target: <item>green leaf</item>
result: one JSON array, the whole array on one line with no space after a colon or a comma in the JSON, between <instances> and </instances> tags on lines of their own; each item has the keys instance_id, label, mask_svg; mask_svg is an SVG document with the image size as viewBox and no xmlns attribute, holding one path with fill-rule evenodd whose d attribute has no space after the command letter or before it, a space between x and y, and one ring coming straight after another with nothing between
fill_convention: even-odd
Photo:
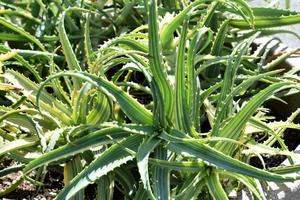
<instances>
[{"instance_id":1,"label":"green leaf","mask_svg":"<svg viewBox=\"0 0 300 200\"><path fill-rule=\"evenodd\" d=\"M129 126L123 127L111 127L102 129L91 133L79 139L58 148L47 153L43 154L43 155L27 164L23 171L24 175L36 168L47 164L56 161L78 154L90 149L91 147L98 146L106 144L110 144L125 138L129 136L129 133L134 133L138 134L141 132L146 133L150 133L153 131L151 127Z\"/></svg>"},{"instance_id":2,"label":"green leaf","mask_svg":"<svg viewBox=\"0 0 300 200\"><path fill-rule=\"evenodd\" d=\"M81 88L75 96L73 101L72 102L73 111L72 116L74 122L75 120L76 124L78 124L83 123L81 124L86 124L86 117L88 114L88 99L89 95L87 95L91 89L92 89L93 85L89 83L84 83Z\"/></svg>"},{"instance_id":3,"label":"green leaf","mask_svg":"<svg viewBox=\"0 0 300 200\"><path fill-rule=\"evenodd\" d=\"M15 59L22 64L22 66L26 68L28 71L32 73L35 78L38 82L41 82L42 80L37 71L36 71L34 66L33 66L21 56L19 54L15 54L17 55L14 55L14 59ZM6 53L10 51L12 50L7 47L3 45L0 45L0 52L2 53Z\"/></svg>"},{"instance_id":4,"label":"green leaf","mask_svg":"<svg viewBox=\"0 0 300 200\"><path fill-rule=\"evenodd\" d=\"M223 22L218 31L214 41L213 44L211 51L211 55L218 56L222 56L222 51L226 35L227 35L229 21L224 21L226 22ZM219 73L219 67L221 66L215 65L206 70L206 75L210 78L216 78L216 77Z\"/></svg>"},{"instance_id":5,"label":"green leaf","mask_svg":"<svg viewBox=\"0 0 300 200\"><path fill-rule=\"evenodd\" d=\"M7 167L1 170L0 171L0 177L6 176L7 175L11 173L15 173L23 169L25 165L23 164L17 164L19 165L15 165Z\"/></svg>"},{"instance_id":6,"label":"green leaf","mask_svg":"<svg viewBox=\"0 0 300 200\"><path fill-rule=\"evenodd\" d=\"M201 107L199 102L200 100L200 80L196 74L195 69L195 57L200 48L203 44L203 39L205 35L209 30L208 28L204 27L197 32L193 36L189 46L186 59L187 61L186 66L187 64L187 107L189 110L189 114L191 119L191 123L193 123L195 128L198 130L199 129L200 111L200 107Z\"/></svg>"},{"instance_id":7,"label":"green leaf","mask_svg":"<svg viewBox=\"0 0 300 200\"><path fill-rule=\"evenodd\" d=\"M251 8L253 11L253 15L254 13L255 17L277 17L293 15L299 14L299 12L294 11L286 9L275 8L269 7L255 7Z\"/></svg>"},{"instance_id":8,"label":"green leaf","mask_svg":"<svg viewBox=\"0 0 300 200\"><path fill-rule=\"evenodd\" d=\"M254 27L255 25L255 20L253 11L250 7L246 1L242 0L237 0L233 1L226 1L226 4L230 5L233 9L234 9L241 15L245 22L246 22L250 25L248 26ZM248 19L249 18L251 19Z\"/></svg>"},{"instance_id":9,"label":"green leaf","mask_svg":"<svg viewBox=\"0 0 300 200\"><path fill-rule=\"evenodd\" d=\"M138 192L137 191L138 182L135 179L134 175L132 173L132 168L130 167L125 167L121 168L116 168L114 171L114 177L115 181L119 183L122 187L123 188L123 192L122 193L129 199L133 199L134 193L134 192ZM141 185L143 189L143 185L141 183ZM147 196L147 193L146 194Z\"/></svg>"},{"instance_id":10,"label":"green leaf","mask_svg":"<svg viewBox=\"0 0 300 200\"><path fill-rule=\"evenodd\" d=\"M240 65L242 58L242 56L246 53L249 48L250 45L257 36L259 34L255 34L247 40L246 41L241 43L235 47L230 56L227 62L227 64L223 80L223 84L221 90L220 95L218 99L217 105L216 116L214 120L214 125L212 129L212 135L215 136L220 127L220 123L225 119L227 118L229 114L231 114L233 106L232 102L232 98L231 101L226 102L226 106L224 106L225 102L224 103L225 98L229 95L233 88L235 81L238 68ZM235 55L237 55L236 59ZM222 108L223 110L220 109Z\"/></svg>"},{"instance_id":11,"label":"green leaf","mask_svg":"<svg viewBox=\"0 0 300 200\"><path fill-rule=\"evenodd\" d=\"M114 184L114 177L112 173L108 173L108 174L101 177L96 181L97 187L97 194L96 199L99 200L105 199L110 200L114 199L113 198L114 187L111 186Z\"/></svg>"},{"instance_id":12,"label":"green leaf","mask_svg":"<svg viewBox=\"0 0 300 200\"><path fill-rule=\"evenodd\" d=\"M86 14L86 20L84 30L84 45L85 53L87 61L88 66L92 65L91 64L92 58L91 54L92 55L93 50L91 41L90 36L90 14Z\"/></svg>"},{"instance_id":13,"label":"green leaf","mask_svg":"<svg viewBox=\"0 0 300 200\"><path fill-rule=\"evenodd\" d=\"M75 54L69 41L66 33L64 24L65 16L69 10L67 10L62 13L61 19L58 26L58 29L60 41L61 42L64 53L66 59L68 64L68 68L71 70L74 70L81 71L81 68ZM74 83L74 87L78 90L80 87L80 81L75 78L73 79Z\"/></svg>"},{"instance_id":14,"label":"green leaf","mask_svg":"<svg viewBox=\"0 0 300 200\"><path fill-rule=\"evenodd\" d=\"M34 146L38 144L38 138L35 136L31 137L29 137L22 139L17 139L10 142L6 143L2 145L1 143L0 147L0 156L15 150L23 149L24 148Z\"/></svg>"},{"instance_id":15,"label":"green leaf","mask_svg":"<svg viewBox=\"0 0 300 200\"><path fill-rule=\"evenodd\" d=\"M287 52L286 52L279 56L275 59L266 65L264 66L263 67L264 70L271 70L277 66L293 54L297 52L297 50L298 52L300 48L295 48L297 49L293 49Z\"/></svg>"},{"instance_id":16,"label":"green leaf","mask_svg":"<svg viewBox=\"0 0 300 200\"><path fill-rule=\"evenodd\" d=\"M199 172L199 170L201 170L205 168L205 164L203 162L191 161L177 161L179 162L174 161L162 160L161 159L149 158L149 163L152 165L158 166L162 168L165 168L171 171L171 170L184 171Z\"/></svg>"},{"instance_id":17,"label":"green leaf","mask_svg":"<svg viewBox=\"0 0 300 200\"><path fill-rule=\"evenodd\" d=\"M6 27L7 28L12 30L18 33L27 38L38 46L41 50L46 51L46 50L42 43L36 38L29 33L24 30L21 28L12 23L1 17L0 18L0 24Z\"/></svg>"},{"instance_id":18,"label":"green leaf","mask_svg":"<svg viewBox=\"0 0 300 200\"><path fill-rule=\"evenodd\" d=\"M22 112L26 112L34 114L35 112L37 115L38 111L37 110L31 109L12 109L4 107L0 107L0 114L2 115L0 118L0 122L4 121L4 120L9 123L9 125L17 127L21 130L25 132L26 132L38 135L39 133L39 128L34 120L31 115L26 114L22 114Z\"/></svg>"},{"instance_id":19,"label":"green leaf","mask_svg":"<svg viewBox=\"0 0 300 200\"><path fill-rule=\"evenodd\" d=\"M21 17L27 20L31 20L33 22L37 24L41 24L41 21L39 19L34 17L30 12L24 9L20 9L20 6L19 8L15 10L9 9L3 9L3 7L0 11L1 16L2 15L6 15L11 16L9 17L16 16Z\"/></svg>"},{"instance_id":20,"label":"green leaf","mask_svg":"<svg viewBox=\"0 0 300 200\"><path fill-rule=\"evenodd\" d=\"M94 100L92 108L89 112L87 118L87 123L90 124L98 124L107 121L111 116L112 111L111 110L111 106L109 100L106 95L101 92L98 92L94 95L96 95L93 100ZM81 113L83 113L82 111Z\"/></svg>"},{"instance_id":21,"label":"green leaf","mask_svg":"<svg viewBox=\"0 0 300 200\"><path fill-rule=\"evenodd\" d=\"M212 0L197 0L192 3L191 3L184 9L171 20L169 20L170 22L163 27L161 31L160 37L163 49L170 47L170 45L172 42L173 34L177 28L181 25L190 11L195 8L201 3L210 1ZM155 4L156 7L156 3L156 2L154 1L153 0L149 2L155 2L155 3L150 3L150 6ZM150 14L149 20L151 20L151 13ZM150 22L152 22L154 21L149 21L149 23L151 26ZM150 12L151 12L151 8L150 7ZM157 23L157 22L153 22L155 23Z\"/></svg>"},{"instance_id":22,"label":"green leaf","mask_svg":"<svg viewBox=\"0 0 300 200\"><path fill-rule=\"evenodd\" d=\"M198 189L197 185L203 183L203 182L206 183L206 181L205 179L207 175L206 170L207 170L206 166L204 166L199 170L197 174L190 175L183 183L181 188L176 197L176 199L193 199L196 195L197 197L197 193L198 192L194 191ZM204 165L204 163L202 164Z\"/></svg>"},{"instance_id":23,"label":"green leaf","mask_svg":"<svg viewBox=\"0 0 300 200\"><path fill-rule=\"evenodd\" d=\"M134 200L148 200L149 198L148 199L148 194L146 190L144 188L142 184L139 185L141 186L139 186L134 198Z\"/></svg>"},{"instance_id":24,"label":"green leaf","mask_svg":"<svg viewBox=\"0 0 300 200\"><path fill-rule=\"evenodd\" d=\"M63 190L57 195L55 199L68 199L75 195L77 192L107 173L112 171L116 168L129 161L134 159L135 155L132 155L131 152L132 151L136 152L138 147L142 141L142 136L137 135L133 135L128 137L118 144L113 145L102 154L96 159L86 168L77 176L70 182L70 184L63 188Z\"/></svg>"},{"instance_id":25,"label":"green leaf","mask_svg":"<svg viewBox=\"0 0 300 200\"><path fill-rule=\"evenodd\" d=\"M126 46L133 50L140 51L144 53L148 53L149 51L148 46L145 45L139 41L137 41L137 40L125 37L123 37L119 38L113 39L110 45L114 45L115 44L119 45L121 44Z\"/></svg>"},{"instance_id":26,"label":"green leaf","mask_svg":"<svg viewBox=\"0 0 300 200\"><path fill-rule=\"evenodd\" d=\"M171 121L173 117L172 118L173 112L173 97L172 99L173 94L172 91L171 86L167 78L167 74L162 61L162 51L159 36L158 24L157 7L157 0L150 0L149 13L149 19L148 23L149 27L149 53L150 57L149 61L150 63L150 67L153 77L155 80L162 95L163 99L163 104L160 106L164 106L164 111L165 109L167 121Z\"/></svg>"},{"instance_id":27,"label":"green leaf","mask_svg":"<svg viewBox=\"0 0 300 200\"><path fill-rule=\"evenodd\" d=\"M71 114L70 108L65 104L59 101L51 95L46 92L41 90L42 89L38 89L38 85L30 80L22 74L18 72L11 70L6 70L4 76L7 81L11 83L15 86L21 89L22 89L22 93L35 104L36 102L37 104L37 97L38 97L43 111L45 110L50 113L57 117L59 119L65 122L65 124L66 124L70 123L70 119L69 117Z\"/></svg>"},{"instance_id":28,"label":"green leaf","mask_svg":"<svg viewBox=\"0 0 300 200\"><path fill-rule=\"evenodd\" d=\"M208 175L206 179L207 179L207 185L210 193L215 200L219 200L220 199L224 200L228 200L228 199L227 195L223 188L219 178L219 174L213 170L212 171L209 175Z\"/></svg>"},{"instance_id":29,"label":"green leaf","mask_svg":"<svg viewBox=\"0 0 300 200\"><path fill-rule=\"evenodd\" d=\"M48 77L46 81L42 83L37 93L37 104L39 107L39 98L41 94L43 87L50 81L55 78L57 78L65 76L73 76L79 78L88 82L102 90L103 92L112 97L118 102L123 110L127 115L129 118L136 122L143 124L152 124L153 119L152 118L152 113L148 110L136 100L129 95L120 88L116 86L111 82L106 80L106 79L84 72L77 72L68 71L59 73L56 74Z\"/></svg>"},{"instance_id":30,"label":"green leaf","mask_svg":"<svg viewBox=\"0 0 300 200\"><path fill-rule=\"evenodd\" d=\"M160 142L160 140L153 138L155 137L151 137L147 139L140 145L136 157L138 167L142 182L146 191L148 192L149 196L149 198L154 199L156 199L155 198L151 189L151 187L148 170L148 159L150 154Z\"/></svg>"},{"instance_id":31,"label":"green leaf","mask_svg":"<svg viewBox=\"0 0 300 200\"><path fill-rule=\"evenodd\" d=\"M300 23L300 15L296 14L298 15L283 16L277 17L256 17L254 20L255 28L264 28L277 27L287 25L291 25L295 24ZM230 25L233 27L241 29L251 29L250 25L246 22L244 20L238 19L231 19L230 21Z\"/></svg>"},{"instance_id":32,"label":"green leaf","mask_svg":"<svg viewBox=\"0 0 300 200\"><path fill-rule=\"evenodd\" d=\"M180 143L178 139L170 142L170 137L167 137L168 133L164 133L160 136L162 139L167 138L168 143L166 147L172 151L183 155L187 155L201 159L209 163L225 170L235 172L246 175L263 180L269 181L280 182L294 181L300 178L300 176L284 176L273 173L256 168L231 157L213 148L201 143L197 141L183 142ZM173 136L175 136L181 139L190 138L185 134L177 130L172 129L171 134Z\"/></svg>"},{"instance_id":33,"label":"green leaf","mask_svg":"<svg viewBox=\"0 0 300 200\"><path fill-rule=\"evenodd\" d=\"M272 147L262 144L251 144L251 143L247 145L248 147L248 149L242 150L242 153L246 155L255 154L272 155L283 155L288 156L295 160L299 160L300 159L300 155L296 153L294 153L288 150L281 150L277 148Z\"/></svg>"},{"instance_id":34,"label":"green leaf","mask_svg":"<svg viewBox=\"0 0 300 200\"><path fill-rule=\"evenodd\" d=\"M226 111L227 108L229 103L231 102L234 97L235 96L240 94L246 91L249 87L253 85L253 83L261 79L266 77L280 72L280 70L276 70L278 71L273 71L261 74L254 76L248 78L231 91L222 102L217 112L218 112L217 118L219 116L223 116ZM219 123L223 120L219 119L216 119L216 121L214 125L217 126L216 123L217 122ZM209 91L205 91L205 93L211 91L207 90ZM214 132L212 132L212 135L214 135ZM213 87L209 89L214 89ZM217 131L217 129L214 130Z\"/></svg>"},{"instance_id":35,"label":"green leaf","mask_svg":"<svg viewBox=\"0 0 300 200\"><path fill-rule=\"evenodd\" d=\"M251 192L258 200L266 200L264 193L259 188L256 183L255 179L239 174L230 172L229 174L227 171L219 170L217 170L219 174L224 176L236 179L246 186Z\"/></svg>"},{"instance_id":36,"label":"green leaf","mask_svg":"<svg viewBox=\"0 0 300 200\"><path fill-rule=\"evenodd\" d=\"M66 187L75 176L82 171L83 167L81 162L81 158L79 156L75 156L73 159L65 163L64 168L64 183ZM82 190L78 192L74 197L70 198L70 200L83 200L84 198L84 190Z\"/></svg>"},{"instance_id":37,"label":"green leaf","mask_svg":"<svg viewBox=\"0 0 300 200\"><path fill-rule=\"evenodd\" d=\"M275 173L282 174L287 174L296 173L300 171L300 164L296 164L298 165L288 166L282 166L271 168L270 171Z\"/></svg>"},{"instance_id":38,"label":"green leaf","mask_svg":"<svg viewBox=\"0 0 300 200\"><path fill-rule=\"evenodd\" d=\"M244 126L249 119L261 104L269 98L277 91L289 88L295 87L296 86L292 83L288 82L278 82L280 83L275 83L273 84L261 91L253 97L251 99L235 116L235 117L230 120L220 131L219 136L234 139L238 139L241 135L241 131ZM225 142L219 142L216 147L221 151L224 152L229 152L233 150L231 146L231 148L228 146L233 144L228 144Z\"/></svg>"},{"instance_id":39,"label":"green leaf","mask_svg":"<svg viewBox=\"0 0 300 200\"><path fill-rule=\"evenodd\" d=\"M170 199L170 172L169 170L159 166L157 166L153 168L153 188L156 199ZM168 150L166 149L162 146L158 146L155 151L154 154L154 158L160 159L163 160L168 160L168 154L167 156Z\"/></svg>"},{"instance_id":40,"label":"green leaf","mask_svg":"<svg viewBox=\"0 0 300 200\"><path fill-rule=\"evenodd\" d=\"M185 56L185 49L187 37L188 20L186 20L183 26L180 38L180 42L179 44L176 63L175 84L175 110L176 126L179 130L183 130L184 132L188 132L190 129L190 123L189 113L187 112L186 87L185 72L186 74L185 65L186 67Z\"/></svg>"}]
</instances>

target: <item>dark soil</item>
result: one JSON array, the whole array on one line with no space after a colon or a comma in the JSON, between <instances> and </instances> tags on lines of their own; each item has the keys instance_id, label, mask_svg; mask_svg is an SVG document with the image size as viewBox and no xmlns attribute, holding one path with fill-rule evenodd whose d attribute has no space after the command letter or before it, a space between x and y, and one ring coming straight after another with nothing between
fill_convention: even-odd
<instances>
[{"instance_id":1,"label":"dark soil","mask_svg":"<svg viewBox=\"0 0 300 200\"><path fill-rule=\"evenodd\" d=\"M54 199L60 189L62 189L63 185L63 178L61 174L57 172L50 170L46 175L44 183L46 185L44 185L40 188L27 181L23 181L23 183L19 185L15 191L8 194L2 197L1 199L5 199L28 200L49 200ZM20 172L14 172L16 173L11 173L5 176L0 178L0 191L4 190L5 189L11 185L13 181L17 180L20 176ZM16 165L17 163L10 159L3 159L0 165L0 170L5 168L6 167ZM35 177L30 177L33 178Z\"/></svg>"},{"instance_id":2,"label":"dark soil","mask_svg":"<svg viewBox=\"0 0 300 200\"><path fill-rule=\"evenodd\" d=\"M283 139L289 150L291 151L295 150L300 143L300 132L299 130L287 129L284 134ZM262 156L264 160L266 168L276 167L280 165L286 158L286 156L282 155L276 155L274 156ZM262 169L263 167L262 163L261 162L258 157L252 157L250 160L250 164L254 166ZM274 147L279 147L279 144L275 143Z\"/></svg>"}]
</instances>

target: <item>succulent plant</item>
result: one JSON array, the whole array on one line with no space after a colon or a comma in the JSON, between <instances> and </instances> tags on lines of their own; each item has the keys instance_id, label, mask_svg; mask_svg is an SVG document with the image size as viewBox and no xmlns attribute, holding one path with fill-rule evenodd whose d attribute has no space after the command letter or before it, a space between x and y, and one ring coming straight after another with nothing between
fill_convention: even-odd
<instances>
[{"instance_id":1,"label":"succulent plant","mask_svg":"<svg viewBox=\"0 0 300 200\"><path fill-rule=\"evenodd\" d=\"M256 199L265 199L260 181L286 182L298 180L300 176L288 175L299 170L299 165L293 165L293 160L300 157L289 150L282 138L286 128L300 129L300 125L292 122L300 111L296 110L287 121L275 121L263 104L272 98L279 100L282 96L298 92L300 88L298 74L288 74L275 67L299 49L288 51L271 61L267 60L274 38L254 47L256 38L279 32L271 27L300 23L300 13L270 8L251 8L245 0L211 0L177 1L172 0L120 1L56 1L44 3L40 1L17 3L0 3L5 17L0 18L1 29L0 38L5 41L0 45L2 74L1 90L4 102L1 108L0 155L9 157L21 164L0 171L1 176L21 170L21 176L8 188L0 193L1 197L12 191L24 180L37 184L43 181L48 170L56 169L64 174L65 186L55 199L84 199L84 190L89 184L97 183L97 199L112 199L116 191L121 192L125 199L228 199L228 194L246 186ZM262 155L283 155L289 158L292 166L260 169L249 164L250 157L257 156L264 163ZM266 139L259 143L253 137L262 133ZM20 42L26 49L18 49ZM275 142L279 142L279 148L274 147ZM21 9L25 14L16 14Z\"/></svg>"}]
</instances>

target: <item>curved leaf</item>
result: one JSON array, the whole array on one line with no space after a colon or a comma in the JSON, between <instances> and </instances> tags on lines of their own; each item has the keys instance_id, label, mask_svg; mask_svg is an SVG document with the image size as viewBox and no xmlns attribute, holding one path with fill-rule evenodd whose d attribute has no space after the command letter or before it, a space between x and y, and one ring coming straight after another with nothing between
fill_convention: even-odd
<instances>
[{"instance_id":1,"label":"curved leaf","mask_svg":"<svg viewBox=\"0 0 300 200\"><path fill-rule=\"evenodd\" d=\"M21 139L17 139L7 143L6 142L3 146L1 143L0 148L0 156L2 156L2 155L10 152L11 151L22 149L24 148L33 146L38 144L38 138L36 137L29 137L27 138Z\"/></svg>"},{"instance_id":2,"label":"curved leaf","mask_svg":"<svg viewBox=\"0 0 300 200\"><path fill-rule=\"evenodd\" d=\"M155 199L155 198L151 189L151 187L148 170L148 158L150 154L160 142L160 140L153 138L155 137L150 137L150 138L145 140L140 146L137 153L136 158L139 171L141 178L143 184L151 199Z\"/></svg>"},{"instance_id":3,"label":"curved leaf","mask_svg":"<svg viewBox=\"0 0 300 200\"><path fill-rule=\"evenodd\" d=\"M152 129L149 127L140 127L132 127L132 130L130 127L124 128L111 127L102 129L103 130L96 131L78 139L71 143L69 143L56 149L44 154L43 155L27 164L23 171L24 174L26 174L32 170L40 166L45 165L49 163L63 159L76 154L84 152L85 150L89 150L92 147L107 144L113 143L124 138L128 137L131 132L138 134L139 131L151 132Z\"/></svg>"},{"instance_id":4,"label":"curved leaf","mask_svg":"<svg viewBox=\"0 0 300 200\"><path fill-rule=\"evenodd\" d=\"M293 181L300 179L300 176L284 176L273 173L256 168L231 157L207 145L201 143L197 141L190 141L189 143L185 142L180 143L178 140L170 141L168 140L167 148L172 151L180 154L193 156L199 158L216 166L225 170L231 171L246 175L263 180L276 182ZM187 135L177 130L172 130L170 135L176 136L183 139L188 138ZM168 133L163 133L160 137L164 140L164 134ZM167 137L168 139L171 137Z\"/></svg>"},{"instance_id":5,"label":"curved leaf","mask_svg":"<svg viewBox=\"0 0 300 200\"><path fill-rule=\"evenodd\" d=\"M173 100L172 98L173 94L170 83L168 80L166 70L164 67L162 57L162 51L159 36L158 23L157 4L157 0L150 0L149 3L150 3L149 10L149 22L148 20L149 28L149 52L150 58L149 60L150 64L150 68L153 75L153 77L156 81L163 98L163 103L164 104L160 105L165 107L164 109L166 113L167 121L172 120L173 108Z\"/></svg>"},{"instance_id":6,"label":"curved leaf","mask_svg":"<svg viewBox=\"0 0 300 200\"><path fill-rule=\"evenodd\" d=\"M152 113L128 94L118 87L109 81L108 81L103 78L84 72L77 72L68 71L64 72L58 73L49 77L46 81L42 83L37 93L37 104L39 107L39 100L42 90L48 82L55 78L57 78L65 76L73 76L84 80L89 82L95 86L101 89L106 94L115 98L129 118L136 122L143 124L152 124L153 119L152 114Z\"/></svg>"},{"instance_id":7,"label":"curved leaf","mask_svg":"<svg viewBox=\"0 0 300 200\"><path fill-rule=\"evenodd\" d=\"M215 200L219 200L220 199L224 200L228 200L228 199L227 195L222 186L219 178L219 174L213 170L207 177L207 185L210 192L210 193Z\"/></svg>"},{"instance_id":8,"label":"curved leaf","mask_svg":"<svg viewBox=\"0 0 300 200\"><path fill-rule=\"evenodd\" d=\"M46 51L46 50L43 44L36 38L29 33L12 23L1 17L0 18L0 24L6 27L7 28L19 33L20 34L27 38L38 46L41 50Z\"/></svg>"},{"instance_id":9,"label":"curved leaf","mask_svg":"<svg viewBox=\"0 0 300 200\"><path fill-rule=\"evenodd\" d=\"M129 161L134 159L135 155L131 155L131 151L136 152L138 147L142 141L142 136L137 135L133 135L128 137L118 144L113 145L102 154L95 160L86 168L71 181L70 184L63 188L63 190L57 195L55 199L68 199L75 195L78 191L85 187L99 178L104 175L125 163Z\"/></svg>"}]
</instances>

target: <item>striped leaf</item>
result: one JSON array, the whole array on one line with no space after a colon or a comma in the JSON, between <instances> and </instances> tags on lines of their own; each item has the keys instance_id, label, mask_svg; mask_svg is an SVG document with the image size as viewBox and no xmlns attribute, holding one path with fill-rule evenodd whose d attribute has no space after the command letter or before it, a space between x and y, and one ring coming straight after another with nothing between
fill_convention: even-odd
<instances>
[{"instance_id":1,"label":"striped leaf","mask_svg":"<svg viewBox=\"0 0 300 200\"><path fill-rule=\"evenodd\" d=\"M132 155L131 151L136 152L139 145L142 141L142 137L138 135L135 135L128 137L124 140L118 144L114 145L108 149L96 159L86 168L77 176L70 182L70 184L63 188L63 190L57 195L55 199L68 199L75 195L79 191L102 176L112 171L116 168L129 161L134 159L135 155Z\"/></svg>"},{"instance_id":2,"label":"striped leaf","mask_svg":"<svg viewBox=\"0 0 300 200\"><path fill-rule=\"evenodd\" d=\"M148 170L148 158L150 154L160 142L160 141L154 138L150 137L149 139L145 139L145 140L140 146L137 153L136 158L138 167L142 182L146 191L148 192L149 196L151 199L155 199L151 187Z\"/></svg>"},{"instance_id":3,"label":"striped leaf","mask_svg":"<svg viewBox=\"0 0 300 200\"><path fill-rule=\"evenodd\" d=\"M197 141L190 141L189 143L185 142L179 143L177 139L175 141L168 143L166 147L170 150L177 153L196 157L208 162L218 167L222 168L226 170L235 172L246 175L263 180L270 181L279 182L290 181L294 181L300 178L300 177L296 176L285 176L273 173L256 168L249 165L233 158L223 153ZM181 139L188 138L185 134L176 130L172 130L171 134ZM160 136L164 139L163 135Z\"/></svg>"},{"instance_id":4,"label":"striped leaf","mask_svg":"<svg viewBox=\"0 0 300 200\"><path fill-rule=\"evenodd\" d=\"M208 175L207 180L207 185L210 193L215 200L221 199L228 200L227 194L226 193L223 188L219 178L219 174L212 170L212 172Z\"/></svg>"},{"instance_id":5,"label":"striped leaf","mask_svg":"<svg viewBox=\"0 0 300 200\"><path fill-rule=\"evenodd\" d=\"M97 131L91 133L77 140L60 147L45 154L44 154L38 158L27 164L23 171L24 175L36 168L47 164L56 161L58 161L83 152L95 146L110 144L114 142L114 141L118 141L125 138L129 136L130 132L136 133L135 128L139 129L139 127L132 127L132 129L128 126L127 131L120 128L107 128ZM141 127L140 131L144 131L148 132L149 128Z\"/></svg>"},{"instance_id":6,"label":"striped leaf","mask_svg":"<svg viewBox=\"0 0 300 200\"><path fill-rule=\"evenodd\" d=\"M39 101L41 93L43 88L47 83L53 79L65 76L73 76L86 81L97 87L103 91L103 92L112 97L118 102L123 110L127 115L129 118L136 122L144 124L152 124L152 114L147 109L128 94L125 92L120 88L116 86L111 82L108 81L104 79L88 73L84 72L75 72L69 71L67 72L61 72L49 77L46 81L42 83L37 93L37 104L39 107Z\"/></svg>"},{"instance_id":7,"label":"striped leaf","mask_svg":"<svg viewBox=\"0 0 300 200\"><path fill-rule=\"evenodd\" d=\"M149 50L150 60L149 58L151 72L155 80L162 95L163 99L163 104L160 106L164 106L164 109L166 113L166 116L168 120L172 120L173 116L173 103L174 105L172 98L173 94L170 83L169 82L167 78L166 70L162 62L162 52L159 35L158 28L158 23L157 4L157 0L150 0L149 3L149 22L148 20L149 28Z\"/></svg>"}]
</instances>

